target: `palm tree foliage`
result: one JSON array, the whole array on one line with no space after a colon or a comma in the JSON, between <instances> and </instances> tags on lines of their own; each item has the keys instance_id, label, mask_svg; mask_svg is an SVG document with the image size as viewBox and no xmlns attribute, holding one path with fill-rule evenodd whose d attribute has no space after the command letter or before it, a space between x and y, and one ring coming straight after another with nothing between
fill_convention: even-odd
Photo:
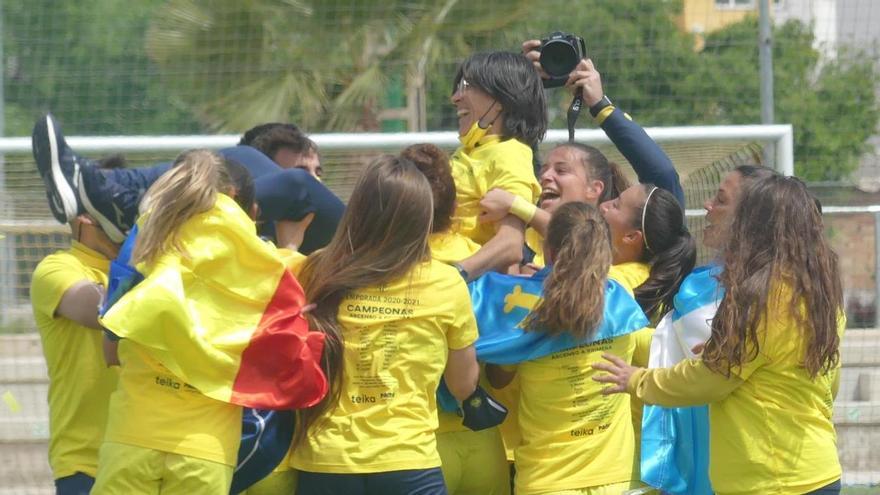
<instances>
[{"instance_id":1,"label":"palm tree foliage","mask_svg":"<svg viewBox=\"0 0 880 495\"><path fill-rule=\"evenodd\" d=\"M403 73L415 88L425 83L425 74L437 69L438 61L460 59L472 51L467 37L494 32L525 17L529 3L519 0L500 8L487 4L483 9L459 0L429 1L369 1L340 3L316 0L171 0L154 14L146 39L147 53L161 69L164 85L192 107L194 113L214 131L239 131L257 123L269 121L293 121L310 130L374 130L379 128L379 115L391 75Z\"/></svg>"}]
</instances>

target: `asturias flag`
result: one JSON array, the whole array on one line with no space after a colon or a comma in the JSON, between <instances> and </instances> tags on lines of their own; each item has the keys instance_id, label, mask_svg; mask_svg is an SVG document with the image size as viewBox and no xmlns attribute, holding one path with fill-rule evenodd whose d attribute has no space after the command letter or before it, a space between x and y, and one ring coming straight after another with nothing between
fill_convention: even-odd
<instances>
[{"instance_id":1,"label":"asturias flag","mask_svg":"<svg viewBox=\"0 0 880 495\"><path fill-rule=\"evenodd\" d=\"M635 299L617 282L610 279L606 282L603 320L589 337L577 339L567 332L553 337L539 331L527 331L520 325L542 296L544 282L552 267L547 267L530 277L515 276L496 273L488 273L469 284L472 301L480 335L475 345L478 359L495 364L514 364L535 359L603 339L618 337L635 331L648 325L648 321Z\"/></svg>"},{"instance_id":2,"label":"asturias flag","mask_svg":"<svg viewBox=\"0 0 880 495\"><path fill-rule=\"evenodd\" d=\"M219 194L213 209L189 219L177 232L186 256L174 251L165 253L149 264L138 264L138 271L146 277L117 301L102 318L101 323L117 336L136 342L173 373L205 395L215 399L248 407L266 409L292 409L313 406L327 394L328 384L320 364L325 335L310 331L301 310L305 303L304 292L284 263L276 248L257 237L254 223L231 198Z\"/></svg>"},{"instance_id":3,"label":"asturias flag","mask_svg":"<svg viewBox=\"0 0 880 495\"><path fill-rule=\"evenodd\" d=\"M649 321L634 298L616 280L608 279L605 286L603 320L590 336L578 339L568 332L552 336L540 331L528 331L523 328L523 321L539 302L543 294L543 284L553 267L546 267L529 277L518 276L489 272L468 284L479 332L475 347L478 359L483 362L502 365L515 364L532 360L604 339L609 339L629 334L648 325ZM438 405L442 411L457 411L458 404L442 382L438 394Z\"/></svg>"}]
</instances>

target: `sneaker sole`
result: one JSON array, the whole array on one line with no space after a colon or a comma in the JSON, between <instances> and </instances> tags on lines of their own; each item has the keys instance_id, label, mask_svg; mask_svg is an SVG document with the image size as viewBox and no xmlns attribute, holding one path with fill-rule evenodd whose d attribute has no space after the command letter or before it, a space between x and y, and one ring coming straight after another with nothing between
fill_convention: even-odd
<instances>
[{"instance_id":1,"label":"sneaker sole","mask_svg":"<svg viewBox=\"0 0 880 495\"><path fill-rule=\"evenodd\" d=\"M66 179L61 169L58 146L54 123L51 116L46 115L47 133L49 139L51 168L51 177L53 186L51 192L53 195L63 207L68 222L74 219L78 215L77 206L77 201L75 192ZM75 168L74 175L74 181L79 171Z\"/></svg>"}]
</instances>

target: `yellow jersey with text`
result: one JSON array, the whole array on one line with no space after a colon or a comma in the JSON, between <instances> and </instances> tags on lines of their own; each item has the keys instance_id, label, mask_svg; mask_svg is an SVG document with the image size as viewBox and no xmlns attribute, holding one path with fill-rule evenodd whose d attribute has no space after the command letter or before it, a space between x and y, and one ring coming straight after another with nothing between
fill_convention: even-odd
<instances>
[{"instance_id":1,"label":"yellow jersey with text","mask_svg":"<svg viewBox=\"0 0 880 495\"><path fill-rule=\"evenodd\" d=\"M32 278L30 293L34 317L40 336L49 376L48 396L50 437L49 442L49 462L56 480L80 472L94 477L97 470L98 450L103 439L108 415L108 400L117 383L117 370L107 366L103 357L102 344L103 335L101 331L82 326L66 318L56 315L56 311L65 292L75 284L83 280L106 286L109 262L107 258L75 240L70 249L49 255L38 264Z\"/></svg>"},{"instance_id":2,"label":"yellow jersey with text","mask_svg":"<svg viewBox=\"0 0 880 495\"><path fill-rule=\"evenodd\" d=\"M630 361L634 348L634 339L630 334L612 339L606 339L519 364L520 385L519 422L521 441L515 452L517 473L515 483L517 494L534 494L552 491L584 488L634 480L636 464L629 398L626 394L601 395L604 385L593 380L600 372L593 370L592 364L601 361L603 353L611 353Z\"/></svg>"},{"instance_id":3,"label":"yellow jersey with text","mask_svg":"<svg viewBox=\"0 0 880 495\"><path fill-rule=\"evenodd\" d=\"M534 174L531 149L526 145L514 139L502 140L498 135L490 135L483 138L476 147L468 151L462 147L456 150L451 158L451 166L456 188L456 207L453 217L456 231L471 239L480 245L484 244L495 235L495 226L490 223L479 223L478 218L481 212L480 201L488 191L494 188L502 189L535 204L542 190Z\"/></svg>"},{"instance_id":4,"label":"yellow jersey with text","mask_svg":"<svg viewBox=\"0 0 880 495\"><path fill-rule=\"evenodd\" d=\"M291 460L293 468L311 472L338 473L365 473L434 468L441 464L436 445L435 431L438 427L436 393L450 349L464 349L477 339L477 328L467 287L455 268L435 260L417 264L406 276L383 286L353 290L340 304L338 318L344 339L344 370L339 400L329 412L312 426L305 441L294 450Z\"/></svg>"},{"instance_id":5,"label":"yellow jersey with text","mask_svg":"<svg viewBox=\"0 0 880 495\"><path fill-rule=\"evenodd\" d=\"M123 338L118 344L118 354L121 365L119 385L110 400L110 415L105 440L113 442L206 460L232 466L236 465L238 448L241 438L242 407L209 398L182 380L149 355L145 347Z\"/></svg>"}]
</instances>

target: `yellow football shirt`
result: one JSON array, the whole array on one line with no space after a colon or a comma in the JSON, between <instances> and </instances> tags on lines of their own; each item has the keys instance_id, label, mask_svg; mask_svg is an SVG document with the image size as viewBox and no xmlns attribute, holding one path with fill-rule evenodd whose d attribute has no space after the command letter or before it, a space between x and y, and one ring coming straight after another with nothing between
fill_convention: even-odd
<instances>
[{"instance_id":1,"label":"yellow football shirt","mask_svg":"<svg viewBox=\"0 0 880 495\"><path fill-rule=\"evenodd\" d=\"M841 478L841 468L837 454L836 435L832 421L833 404L832 387L832 373L811 379L802 364L806 346L802 331L791 319L782 317L784 311L771 305L768 311L770 316L758 339L762 339L761 352L756 359L735 372L744 382L726 399L710 405L710 477L717 493L737 493L796 494L810 492ZM839 331L841 335L845 324L842 319Z\"/></svg>"},{"instance_id":2,"label":"yellow football shirt","mask_svg":"<svg viewBox=\"0 0 880 495\"><path fill-rule=\"evenodd\" d=\"M480 246L469 238L457 232L449 231L431 234L428 239L432 258L446 264L451 264L462 261L474 254L479 250Z\"/></svg>"},{"instance_id":3,"label":"yellow football shirt","mask_svg":"<svg viewBox=\"0 0 880 495\"><path fill-rule=\"evenodd\" d=\"M632 296L635 289L645 282L649 278L650 272L650 265L640 262L626 262L610 266L608 278L620 283Z\"/></svg>"},{"instance_id":4,"label":"yellow football shirt","mask_svg":"<svg viewBox=\"0 0 880 495\"><path fill-rule=\"evenodd\" d=\"M83 279L106 286L109 260L100 254L75 241L70 250L58 252L48 256L39 263L33 275L30 292L34 315L48 368L49 382L48 397L50 420L49 461L56 479L72 475L78 471L94 477L96 473L98 453L107 421L107 402L117 383L117 371L106 366L102 351L102 332L79 325L68 319L56 316L55 312L63 295L72 286Z\"/></svg>"},{"instance_id":5,"label":"yellow football shirt","mask_svg":"<svg viewBox=\"0 0 880 495\"><path fill-rule=\"evenodd\" d=\"M177 454L234 466L241 437L242 407L209 398L170 372L160 363L150 356L146 348L124 338L119 342L118 353L121 364L118 388L110 398L110 415L105 440L112 442Z\"/></svg>"},{"instance_id":6,"label":"yellow football shirt","mask_svg":"<svg viewBox=\"0 0 880 495\"><path fill-rule=\"evenodd\" d=\"M481 245L491 239L495 233L495 226L490 223L480 224L478 218L481 212L480 201L487 192L494 188L503 189L526 200L531 204L535 204L542 190L534 174L531 149L526 145L514 139L501 140L497 135L483 137L478 146L467 152L462 148L457 149L451 158L452 173L456 187L456 207L453 217L457 231Z\"/></svg>"},{"instance_id":7,"label":"yellow football shirt","mask_svg":"<svg viewBox=\"0 0 880 495\"><path fill-rule=\"evenodd\" d=\"M517 494L535 494L551 491L576 489L629 481L634 479L636 462L629 399L623 394L604 396L600 393L605 386L591 379L599 373L590 366L602 360L602 354L608 352L630 360L634 349L634 340L631 334L613 339L602 340L520 364L518 370L520 382L519 422L521 441L515 452L517 473L515 483Z\"/></svg>"},{"instance_id":8,"label":"yellow football shirt","mask_svg":"<svg viewBox=\"0 0 880 495\"><path fill-rule=\"evenodd\" d=\"M305 471L332 473L364 473L433 468L441 466L435 438L438 422L436 391L447 361L448 349L464 349L477 339L477 330L467 287L455 268L435 260L417 264L406 276L382 286L355 290L340 303L338 318L344 337L344 373L339 401L331 411L312 426L305 442L294 450L291 460L292 467Z\"/></svg>"},{"instance_id":9,"label":"yellow football shirt","mask_svg":"<svg viewBox=\"0 0 880 495\"><path fill-rule=\"evenodd\" d=\"M757 493L783 495L808 493L840 479L842 472L837 453L836 435L832 421L833 385L836 370L812 380L803 366L806 343L801 328L787 314L785 305L770 301L766 319L759 328L760 351L756 359L734 370L730 379L710 370L699 360L685 360L672 368L640 370L631 378L628 388L649 402L674 407L700 404L713 395L724 397L709 403L710 426L710 478L716 493L736 495ZM838 332L842 334L846 319L841 318Z\"/></svg>"}]
</instances>

